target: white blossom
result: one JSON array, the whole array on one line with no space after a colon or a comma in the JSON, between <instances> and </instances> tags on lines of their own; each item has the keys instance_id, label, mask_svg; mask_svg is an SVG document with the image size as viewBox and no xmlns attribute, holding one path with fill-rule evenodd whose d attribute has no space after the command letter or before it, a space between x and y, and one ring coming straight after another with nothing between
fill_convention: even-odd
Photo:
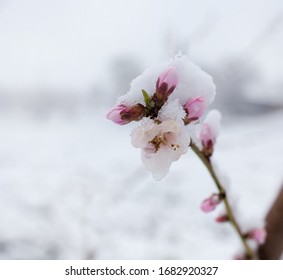
<instances>
[{"instance_id":1,"label":"white blossom","mask_svg":"<svg viewBox=\"0 0 283 280\"><path fill-rule=\"evenodd\" d=\"M141 148L141 157L146 169L150 171L156 180L161 180L169 171L172 162L177 160L188 151L189 137L183 124L181 124L174 120L169 119L159 123L149 119L147 119L143 124L133 130L132 135L132 143L134 147Z\"/></svg>"}]
</instances>

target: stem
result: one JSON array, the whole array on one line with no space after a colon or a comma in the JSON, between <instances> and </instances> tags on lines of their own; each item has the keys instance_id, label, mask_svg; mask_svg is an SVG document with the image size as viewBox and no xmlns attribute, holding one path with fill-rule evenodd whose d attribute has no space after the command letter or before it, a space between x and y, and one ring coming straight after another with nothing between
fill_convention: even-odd
<instances>
[{"instance_id":1,"label":"stem","mask_svg":"<svg viewBox=\"0 0 283 280\"><path fill-rule=\"evenodd\" d=\"M206 156L199 150L195 144L191 142L190 145L192 149L204 164L208 170L214 181L220 194L223 194L223 199L229 221L232 225L236 231L245 249L247 259L251 259L255 258L253 250L250 247L244 235L241 230L240 226L236 220L229 202L224 188L220 182L217 176L211 163L210 158Z\"/></svg>"}]
</instances>

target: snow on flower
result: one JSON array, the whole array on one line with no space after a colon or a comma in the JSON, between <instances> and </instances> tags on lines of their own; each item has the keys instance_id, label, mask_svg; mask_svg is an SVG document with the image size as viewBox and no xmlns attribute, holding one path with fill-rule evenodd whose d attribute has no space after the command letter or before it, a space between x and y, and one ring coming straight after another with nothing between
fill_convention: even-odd
<instances>
[{"instance_id":1,"label":"snow on flower","mask_svg":"<svg viewBox=\"0 0 283 280\"><path fill-rule=\"evenodd\" d=\"M184 125L180 125L177 121L168 119L160 123L151 120L147 120L140 126L134 129L132 133L132 143L134 147L141 148L142 154L142 161L147 169L152 172L153 176L156 180L161 180L169 171L172 162L178 160L181 156L181 155L186 153L188 148L188 137Z\"/></svg>"},{"instance_id":2,"label":"snow on flower","mask_svg":"<svg viewBox=\"0 0 283 280\"><path fill-rule=\"evenodd\" d=\"M179 103L178 99L168 102L160 109L158 116L158 119L161 121L168 120L166 119L170 119L177 120L175 121L182 123L180 124L184 124L183 119L185 118L186 114L182 107Z\"/></svg>"},{"instance_id":3,"label":"snow on flower","mask_svg":"<svg viewBox=\"0 0 283 280\"><path fill-rule=\"evenodd\" d=\"M174 59L149 69L132 81L129 92L119 98L116 107L108 113L107 118L118 124L126 124L132 121L138 121L142 120L142 124L132 132L132 142L133 146L141 149L142 160L146 168L151 172L156 180L162 179L169 171L172 162L178 160L182 155L186 153L191 139L195 139L198 134L200 123L196 122L203 114L207 106L213 101L215 94L215 86L210 75L207 74L194 64L185 56L177 55Z\"/></svg>"},{"instance_id":4,"label":"snow on flower","mask_svg":"<svg viewBox=\"0 0 283 280\"><path fill-rule=\"evenodd\" d=\"M174 92L170 95L169 100L178 99L181 105L185 105L189 98L203 97L208 106L214 100L215 94L215 86L211 76L189 60L187 56L183 55L177 55L175 58L156 66L150 68L131 82L130 90L118 99L118 104L133 105L139 103L144 105L144 100L141 94L141 90L143 89L151 95L155 94L157 80L159 76L170 68L174 68L178 77L178 82Z\"/></svg>"}]
</instances>

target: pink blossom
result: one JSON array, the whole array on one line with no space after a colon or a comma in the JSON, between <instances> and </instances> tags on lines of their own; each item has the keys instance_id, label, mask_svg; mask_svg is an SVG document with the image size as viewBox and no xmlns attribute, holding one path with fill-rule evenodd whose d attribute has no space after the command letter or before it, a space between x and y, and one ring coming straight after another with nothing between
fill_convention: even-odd
<instances>
[{"instance_id":1,"label":"pink blossom","mask_svg":"<svg viewBox=\"0 0 283 280\"><path fill-rule=\"evenodd\" d=\"M172 162L178 160L181 156L181 155L187 153L189 138L183 124L170 119L160 123L147 119L142 125L134 129L131 135L133 146L141 149L142 160L145 166L153 175L154 179L161 180L169 171Z\"/></svg>"},{"instance_id":2,"label":"pink blossom","mask_svg":"<svg viewBox=\"0 0 283 280\"><path fill-rule=\"evenodd\" d=\"M248 232L248 238L254 240L258 243L260 244L264 244L264 243L266 239L267 233L265 229L263 228L255 228L257 229L252 229L252 230Z\"/></svg>"},{"instance_id":3,"label":"pink blossom","mask_svg":"<svg viewBox=\"0 0 283 280\"><path fill-rule=\"evenodd\" d=\"M203 97L198 97L196 98L192 98L188 99L185 105L183 106L187 114L187 117L190 121L199 119L203 114L207 107L207 105Z\"/></svg>"},{"instance_id":4,"label":"pink blossom","mask_svg":"<svg viewBox=\"0 0 283 280\"><path fill-rule=\"evenodd\" d=\"M209 212L213 211L216 207L221 201L221 199L219 195L217 194L213 194L212 196L207 199L204 200L201 205L201 210L204 212Z\"/></svg>"},{"instance_id":5,"label":"pink blossom","mask_svg":"<svg viewBox=\"0 0 283 280\"><path fill-rule=\"evenodd\" d=\"M161 98L162 96L167 97L172 93L177 85L178 81L178 75L176 69L177 68L172 67L165 71L166 72L161 73L157 80L156 85L156 92L159 96L157 97Z\"/></svg>"}]
</instances>

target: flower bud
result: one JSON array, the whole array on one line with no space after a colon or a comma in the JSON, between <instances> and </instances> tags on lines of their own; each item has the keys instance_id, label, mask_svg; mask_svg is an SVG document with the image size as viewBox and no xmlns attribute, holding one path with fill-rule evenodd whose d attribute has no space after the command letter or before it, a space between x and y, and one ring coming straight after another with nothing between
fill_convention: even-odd
<instances>
[{"instance_id":1,"label":"flower bud","mask_svg":"<svg viewBox=\"0 0 283 280\"><path fill-rule=\"evenodd\" d=\"M176 69L173 67L171 67L160 75L157 80L156 85L156 91L155 96L156 94L157 99L166 101L169 96L174 90L177 85L178 81L178 75Z\"/></svg>"},{"instance_id":2,"label":"flower bud","mask_svg":"<svg viewBox=\"0 0 283 280\"><path fill-rule=\"evenodd\" d=\"M209 124L205 123L201 126L200 137L203 147L203 152L208 156L210 156L212 154L215 142L216 142L216 138Z\"/></svg>"},{"instance_id":3,"label":"flower bud","mask_svg":"<svg viewBox=\"0 0 283 280\"><path fill-rule=\"evenodd\" d=\"M192 98L188 99L186 103L183 107L187 114L187 120L189 121L193 121L199 119L203 114L207 107L207 106L203 97L198 97L196 98Z\"/></svg>"},{"instance_id":4,"label":"flower bud","mask_svg":"<svg viewBox=\"0 0 283 280\"><path fill-rule=\"evenodd\" d=\"M222 198L221 196L217 194L213 194L212 196L207 199L204 200L201 205L201 210L204 212L209 212L213 211L220 202L221 202Z\"/></svg>"},{"instance_id":5,"label":"flower bud","mask_svg":"<svg viewBox=\"0 0 283 280\"><path fill-rule=\"evenodd\" d=\"M248 232L247 237L248 238L255 241L259 244L264 244L266 239L267 233L265 229L263 228L255 228L257 229L253 229Z\"/></svg>"},{"instance_id":6,"label":"flower bud","mask_svg":"<svg viewBox=\"0 0 283 280\"><path fill-rule=\"evenodd\" d=\"M122 125L124 125L128 123L130 121L122 120L121 116L121 112L124 112L130 110L124 105L118 105L112 109L107 115L106 117L110 120L117 124Z\"/></svg>"},{"instance_id":7,"label":"flower bud","mask_svg":"<svg viewBox=\"0 0 283 280\"><path fill-rule=\"evenodd\" d=\"M208 157L212 155L215 143L217 138L219 134L220 126L221 115L219 111L215 110L211 110L208 114L203 123L200 131L200 135L199 135L203 148L202 152Z\"/></svg>"},{"instance_id":8,"label":"flower bud","mask_svg":"<svg viewBox=\"0 0 283 280\"><path fill-rule=\"evenodd\" d=\"M214 220L219 223L223 223L229 221L229 217L226 215L222 215L218 217Z\"/></svg>"},{"instance_id":9,"label":"flower bud","mask_svg":"<svg viewBox=\"0 0 283 280\"><path fill-rule=\"evenodd\" d=\"M141 119L145 116L146 112L145 113L145 108L142 104L138 104L132 107L128 107L122 104L115 106L107 115L107 118L117 124L122 125L128 124L129 122L133 121L137 121Z\"/></svg>"}]
</instances>

